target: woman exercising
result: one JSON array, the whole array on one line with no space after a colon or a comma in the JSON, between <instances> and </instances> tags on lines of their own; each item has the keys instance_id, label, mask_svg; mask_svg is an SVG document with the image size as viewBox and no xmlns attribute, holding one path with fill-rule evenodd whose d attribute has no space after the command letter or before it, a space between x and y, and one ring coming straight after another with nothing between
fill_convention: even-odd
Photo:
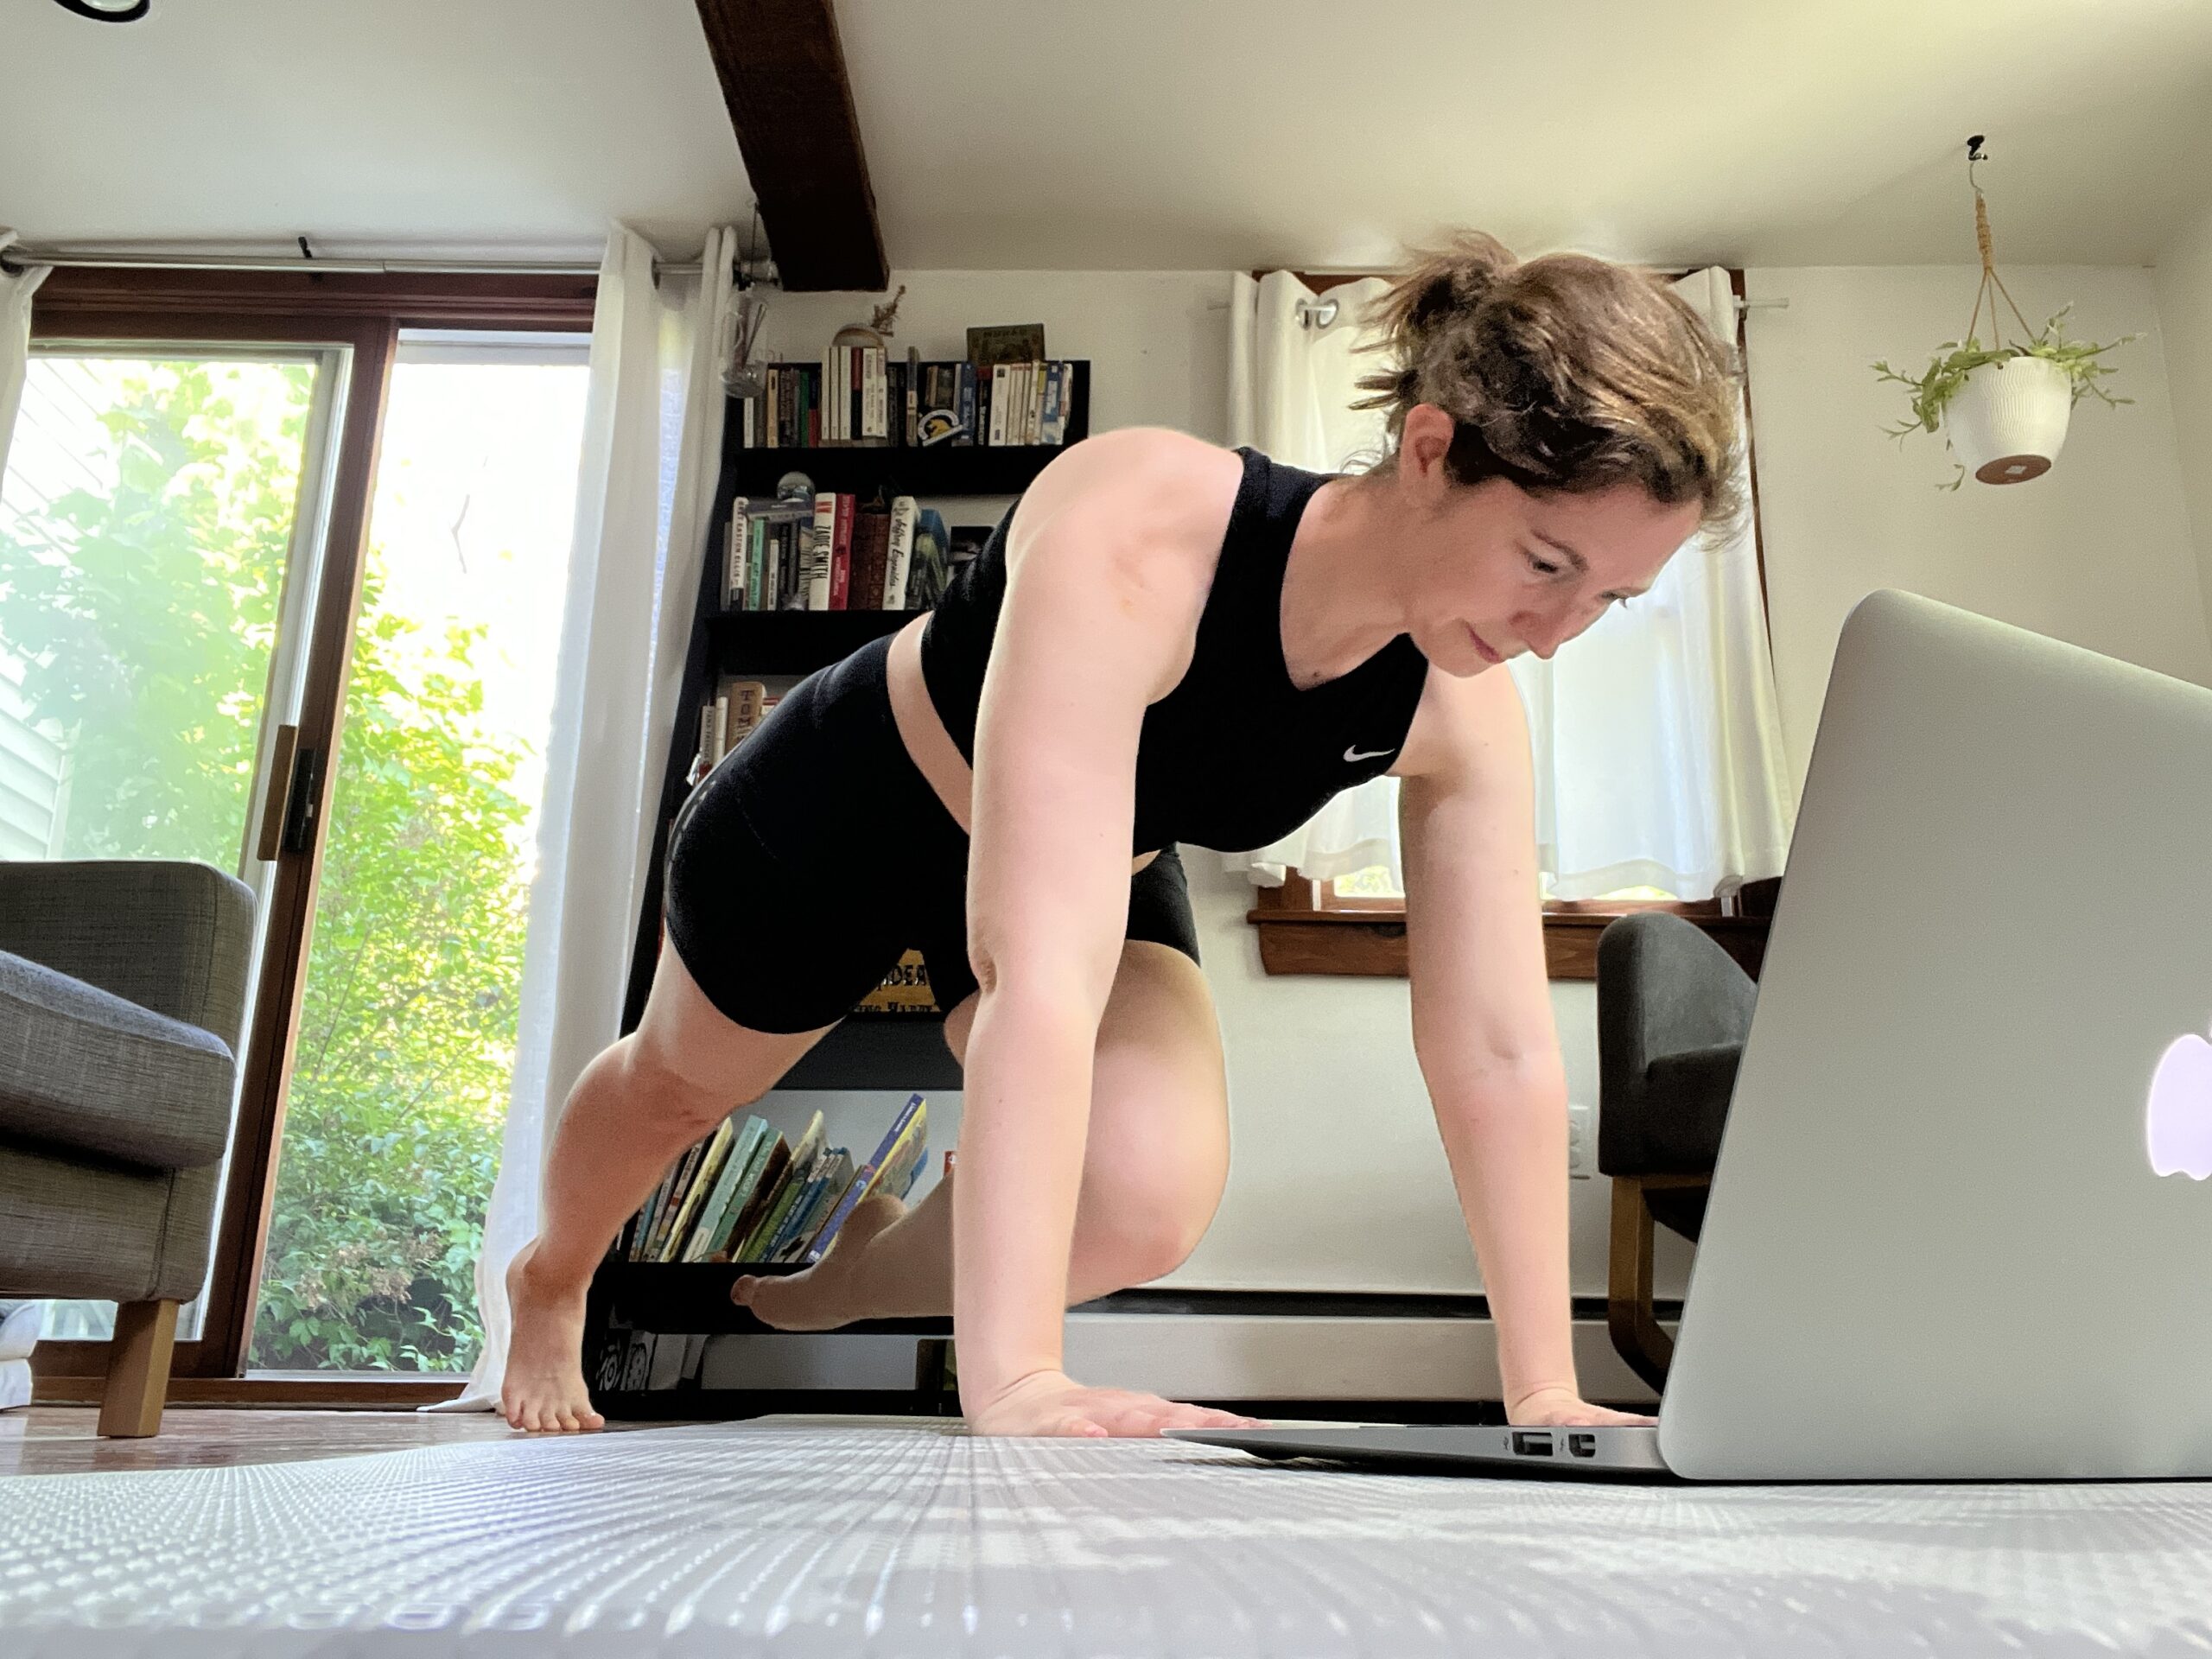
<instances>
[{"instance_id":1,"label":"woman exercising","mask_svg":"<svg viewBox=\"0 0 2212 1659\"><path fill-rule=\"evenodd\" d=\"M805 680L691 795L670 838L665 947L640 1026L585 1068L558 1122L546 1173L544 1229L508 1272L515 1325L502 1399L508 1422L533 1431L597 1427L579 1364L586 1284L610 1241L681 1151L772 1087L912 945L921 948L965 1081L959 1166L914 1207L870 1198L819 1265L785 1279L741 1279L733 1294L772 1326L813 1331L872 1317L953 1316L963 1412L978 1433L1132 1436L1249 1420L1070 1378L1061 1367L1065 1308L1169 1273L1201 1238L1222 1193L1229 1159L1224 1063L1175 843L1250 849L1293 830L1338 791L1387 771L1400 779L1414 1041L1495 1319L1507 1414L1521 1425L1639 1421L1581 1400L1570 1345L1566 1090L1541 942L1529 737L1506 659L1553 652L1650 582L1692 534L1734 513L1735 395L1722 347L1654 274L1573 254L1520 263L1491 238L1467 235L1403 277L1382 303L1389 370L1363 383L1388 417L1389 458L1361 476L1317 475L1166 430L1124 429L1077 443L1046 467L931 614Z\"/></svg>"}]
</instances>

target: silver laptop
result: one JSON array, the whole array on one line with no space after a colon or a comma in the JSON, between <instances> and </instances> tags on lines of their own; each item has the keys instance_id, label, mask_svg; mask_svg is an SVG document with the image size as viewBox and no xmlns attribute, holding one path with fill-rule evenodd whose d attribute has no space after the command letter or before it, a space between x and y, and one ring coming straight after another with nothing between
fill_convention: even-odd
<instances>
[{"instance_id":1,"label":"silver laptop","mask_svg":"<svg viewBox=\"0 0 2212 1659\"><path fill-rule=\"evenodd\" d=\"M1273 1457L1434 1461L1535 1471L1665 1474L1700 1480L2212 1478L2212 692L1914 595L1883 590L1862 601L1843 627L1656 1428L1544 1430L1383 1426L1179 1433Z\"/></svg>"}]
</instances>

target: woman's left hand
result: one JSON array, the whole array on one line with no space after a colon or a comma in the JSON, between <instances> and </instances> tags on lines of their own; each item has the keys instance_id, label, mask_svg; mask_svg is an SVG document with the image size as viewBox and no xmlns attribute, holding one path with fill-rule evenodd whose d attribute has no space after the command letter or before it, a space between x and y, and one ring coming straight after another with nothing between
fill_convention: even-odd
<instances>
[{"instance_id":1,"label":"woman's left hand","mask_svg":"<svg viewBox=\"0 0 2212 1659\"><path fill-rule=\"evenodd\" d=\"M1508 1423L1528 1427L1646 1426L1656 1424L1656 1417L1618 1411L1587 1403L1571 1389L1557 1387L1537 1389L1507 1406Z\"/></svg>"}]
</instances>

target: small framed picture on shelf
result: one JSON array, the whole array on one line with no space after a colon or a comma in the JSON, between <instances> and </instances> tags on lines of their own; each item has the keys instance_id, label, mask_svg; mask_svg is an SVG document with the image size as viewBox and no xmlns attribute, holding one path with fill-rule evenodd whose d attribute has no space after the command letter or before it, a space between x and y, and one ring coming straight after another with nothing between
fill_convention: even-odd
<instances>
[{"instance_id":1,"label":"small framed picture on shelf","mask_svg":"<svg viewBox=\"0 0 2212 1659\"><path fill-rule=\"evenodd\" d=\"M970 327L966 331L969 360L979 369L1002 364L1028 364L1044 361L1046 358L1044 325L1040 323Z\"/></svg>"}]
</instances>

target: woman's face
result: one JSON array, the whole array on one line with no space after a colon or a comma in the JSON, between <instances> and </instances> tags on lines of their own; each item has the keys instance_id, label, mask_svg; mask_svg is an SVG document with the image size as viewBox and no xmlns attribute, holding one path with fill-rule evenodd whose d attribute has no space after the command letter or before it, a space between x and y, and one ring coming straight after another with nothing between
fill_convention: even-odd
<instances>
[{"instance_id":1,"label":"woman's face","mask_svg":"<svg viewBox=\"0 0 2212 1659\"><path fill-rule=\"evenodd\" d=\"M1453 428L1446 412L1427 405L1408 413L1398 482L1410 493L1411 633L1431 663L1458 677L1477 674L1525 652L1548 661L1562 644L1589 628L1612 604L1632 601L1649 587L1669 559L1698 529L1699 503L1662 506L1638 485L1626 483L1587 494L1534 495L1500 478L1470 487L1452 483L1441 467Z\"/></svg>"},{"instance_id":2,"label":"woman's face","mask_svg":"<svg viewBox=\"0 0 2212 1659\"><path fill-rule=\"evenodd\" d=\"M1433 664L1457 676L1476 674L1526 652L1547 661L1567 641L1584 632L1615 603L1631 602L1649 587L1670 556L1696 531L1700 509L1696 502L1662 507L1637 484L1623 484L1591 494L1537 496L1495 478L1475 486L1455 486L1440 512L1425 526L1419 556L1426 568L1417 588L1415 642Z\"/></svg>"}]
</instances>

